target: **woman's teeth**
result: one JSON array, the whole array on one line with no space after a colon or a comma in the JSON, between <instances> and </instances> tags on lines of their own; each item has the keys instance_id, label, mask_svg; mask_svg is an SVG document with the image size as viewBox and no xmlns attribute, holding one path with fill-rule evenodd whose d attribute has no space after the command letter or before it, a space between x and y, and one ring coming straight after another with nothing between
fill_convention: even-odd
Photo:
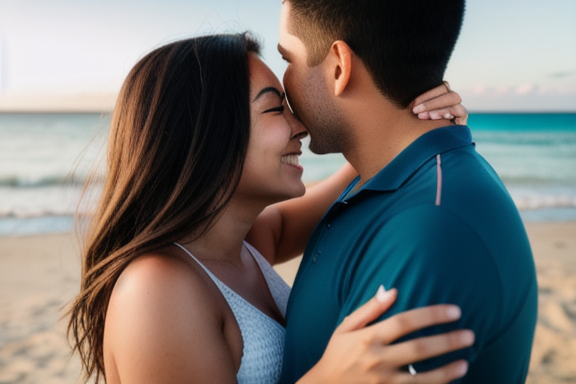
<instances>
[{"instance_id":1,"label":"woman's teeth","mask_svg":"<svg viewBox=\"0 0 576 384\"><path fill-rule=\"evenodd\" d=\"M284 163L297 166L299 165L299 156L294 154L292 155L286 155L281 157L281 162Z\"/></svg>"}]
</instances>

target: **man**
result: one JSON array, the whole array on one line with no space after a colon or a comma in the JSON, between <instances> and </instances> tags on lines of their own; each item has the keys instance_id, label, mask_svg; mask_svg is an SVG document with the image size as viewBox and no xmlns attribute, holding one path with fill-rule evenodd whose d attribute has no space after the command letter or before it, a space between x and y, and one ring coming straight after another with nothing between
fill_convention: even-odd
<instances>
[{"instance_id":1,"label":"man","mask_svg":"<svg viewBox=\"0 0 576 384\"><path fill-rule=\"evenodd\" d=\"M442 83L444 72L460 31L464 10L464 0L413 1L399 0L283 0L278 50L288 63L284 83L291 107L311 133L310 149L318 154L341 152L360 174L332 206L315 229L308 245L295 281L288 309L286 343L282 383L294 383L319 360L335 328L352 311L371 297L379 285L398 288L399 296L395 306L381 318L413 308L440 303L454 303L462 308L463 316L459 322L432 328L409 337L435 334L459 328L473 329L477 338L474 346L442 357L414 363L410 368L411 374L429 370L460 358L468 360L469 370L462 383L523 383L526 377L537 312L537 289L534 264L528 240L516 207L495 172L475 150L468 126L446 126L445 120L420 120L414 117L409 104L417 95Z\"/></svg>"}]
</instances>

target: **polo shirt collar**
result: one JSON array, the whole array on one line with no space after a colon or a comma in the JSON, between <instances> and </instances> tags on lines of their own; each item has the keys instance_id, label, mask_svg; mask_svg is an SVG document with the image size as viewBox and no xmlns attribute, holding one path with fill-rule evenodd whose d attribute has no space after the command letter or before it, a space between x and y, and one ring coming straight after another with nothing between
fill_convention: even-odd
<instances>
[{"instance_id":1,"label":"polo shirt collar","mask_svg":"<svg viewBox=\"0 0 576 384\"><path fill-rule=\"evenodd\" d=\"M386 166L380 171L361 188L356 195L360 194L360 192L369 190L376 191L392 191L397 189L415 172L426 162L437 155L458 148L468 146L472 144L472 138L470 130L467 126L458 125L438 128L426 133L418 138L398 155ZM359 178L357 178L347 190L350 190L357 183Z\"/></svg>"}]
</instances>

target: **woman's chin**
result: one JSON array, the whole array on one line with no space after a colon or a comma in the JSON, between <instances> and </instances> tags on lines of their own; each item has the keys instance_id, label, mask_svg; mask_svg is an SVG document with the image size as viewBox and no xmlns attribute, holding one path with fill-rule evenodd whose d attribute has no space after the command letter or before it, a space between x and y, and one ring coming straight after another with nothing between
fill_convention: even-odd
<instances>
[{"instance_id":1,"label":"woman's chin","mask_svg":"<svg viewBox=\"0 0 576 384\"><path fill-rule=\"evenodd\" d=\"M300 179L299 183L293 185L288 188L286 188L284 196L281 197L282 201L300 197L304 195L306 191L306 188L303 182Z\"/></svg>"}]
</instances>

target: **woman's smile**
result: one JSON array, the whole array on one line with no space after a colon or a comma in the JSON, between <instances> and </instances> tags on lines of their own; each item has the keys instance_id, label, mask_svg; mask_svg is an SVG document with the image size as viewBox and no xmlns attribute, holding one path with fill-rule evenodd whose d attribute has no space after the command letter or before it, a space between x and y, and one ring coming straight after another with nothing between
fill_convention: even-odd
<instances>
[{"instance_id":1,"label":"woman's smile","mask_svg":"<svg viewBox=\"0 0 576 384\"><path fill-rule=\"evenodd\" d=\"M300 153L297 153L285 155L281 157L281 162L298 168L303 171L303 167L299 164L299 156L301 155L301 151Z\"/></svg>"}]
</instances>

